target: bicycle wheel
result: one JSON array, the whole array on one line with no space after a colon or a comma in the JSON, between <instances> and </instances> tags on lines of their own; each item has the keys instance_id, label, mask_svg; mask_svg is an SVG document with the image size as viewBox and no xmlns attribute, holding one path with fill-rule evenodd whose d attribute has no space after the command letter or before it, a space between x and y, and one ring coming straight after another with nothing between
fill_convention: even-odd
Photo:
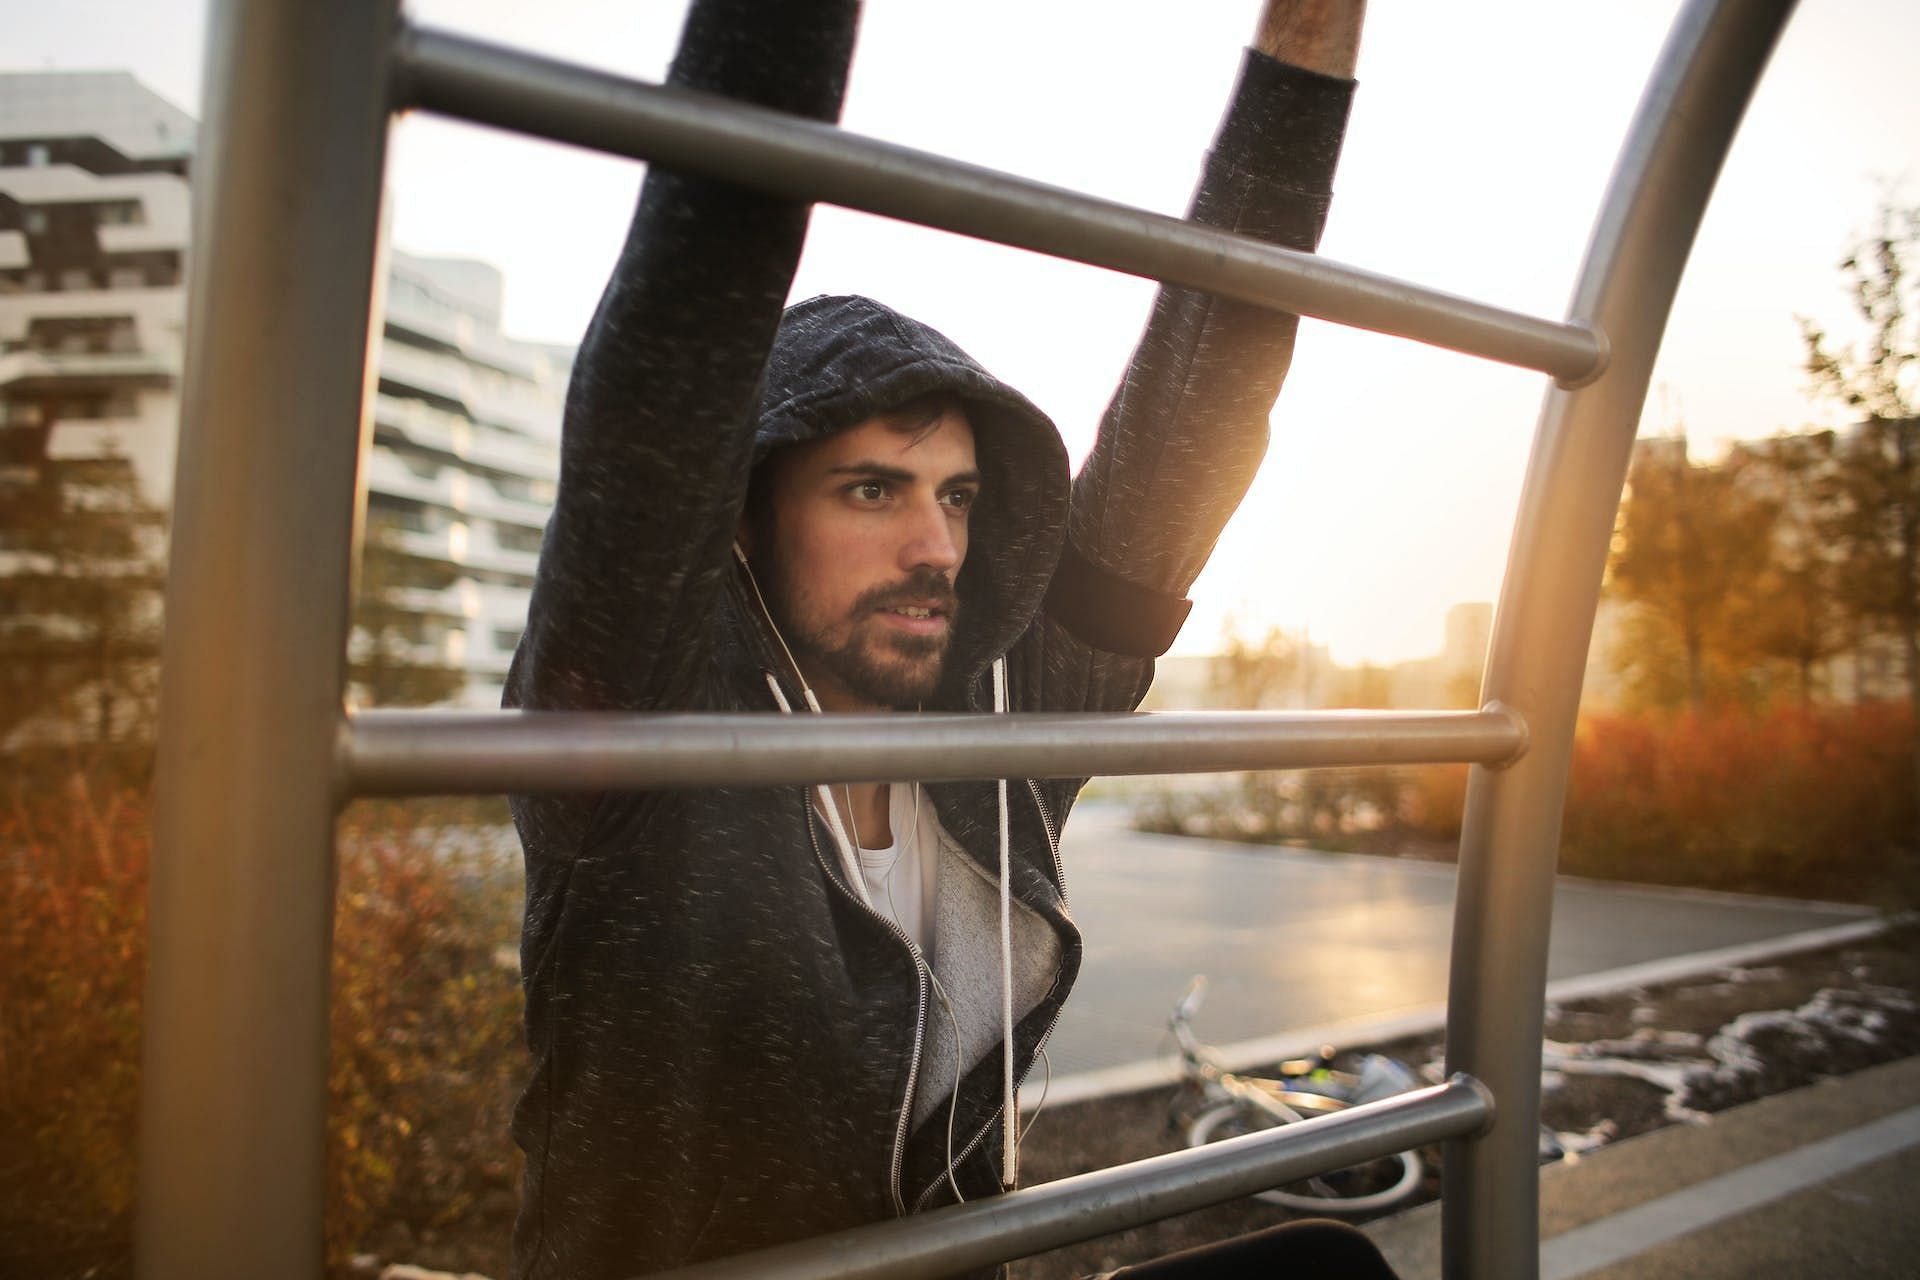
<instances>
[{"instance_id":1,"label":"bicycle wheel","mask_svg":"<svg viewBox=\"0 0 1920 1280\"><path fill-rule=\"evenodd\" d=\"M1259 1200L1308 1213L1359 1214L1391 1207L1410 1197L1419 1186L1424 1164L1415 1152L1404 1152L1300 1180L1255 1195ZM1245 1101L1228 1101L1199 1114L1187 1129L1190 1147L1261 1131L1287 1122ZM1304 1119L1346 1109L1346 1103L1322 1095L1269 1089L1275 1099Z\"/></svg>"}]
</instances>

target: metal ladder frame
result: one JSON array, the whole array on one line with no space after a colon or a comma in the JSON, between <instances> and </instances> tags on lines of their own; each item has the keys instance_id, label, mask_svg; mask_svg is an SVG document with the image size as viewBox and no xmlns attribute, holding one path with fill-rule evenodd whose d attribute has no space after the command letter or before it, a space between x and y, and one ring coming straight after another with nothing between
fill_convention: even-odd
<instances>
[{"instance_id":1,"label":"metal ladder frame","mask_svg":"<svg viewBox=\"0 0 1920 1280\"><path fill-rule=\"evenodd\" d=\"M137 1272L147 1280L320 1275L335 814L352 795L858 780L1147 773L1420 762L1473 763L1462 835L1448 1014L1449 1083L1333 1117L696 1268L685 1276L916 1277L1028 1254L1208 1204L1352 1160L1445 1139L1444 1263L1447 1276L1528 1280L1538 1269L1535 1132L1551 890L1575 716L1603 568L1645 392L1675 289L1722 160L1793 0L1688 0L1654 69L1599 213L1565 322L1543 321L1240 237L723 100L612 76L402 22L394 0L219 0L211 13L165 644L141 1098ZM793 718L697 715L342 712L350 580L363 514L386 136L394 112L421 109L886 215L1548 372L1477 711Z\"/></svg>"}]
</instances>

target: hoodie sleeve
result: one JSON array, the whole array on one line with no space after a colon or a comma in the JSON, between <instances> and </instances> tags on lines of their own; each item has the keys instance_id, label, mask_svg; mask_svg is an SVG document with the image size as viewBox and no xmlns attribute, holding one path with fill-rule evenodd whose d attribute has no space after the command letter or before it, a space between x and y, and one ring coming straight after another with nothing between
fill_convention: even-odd
<instances>
[{"instance_id":1,"label":"hoodie sleeve","mask_svg":"<svg viewBox=\"0 0 1920 1280\"><path fill-rule=\"evenodd\" d=\"M1168 286L1158 294L1147 328L1101 424L1097 442L1074 482L1067 547L1040 627L1047 653L1041 703L1051 708L1132 709L1152 679L1152 659L1185 614L1185 595L1252 480L1268 441L1267 421L1291 359L1297 321L1295 316ZM1295 67L1248 50L1233 102L1211 149L1188 218L1305 252L1316 248L1355 83Z\"/></svg>"},{"instance_id":2,"label":"hoodie sleeve","mask_svg":"<svg viewBox=\"0 0 1920 1280\"><path fill-rule=\"evenodd\" d=\"M506 705L545 709L639 709L674 704L709 651L704 630L727 571L728 552L744 493L758 383L803 244L809 207L720 182L655 168L646 177L632 225L581 347L565 405L558 496L544 537L526 628L507 681ZM854 37L858 0L819 0L767 6L751 0L698 0L687 20L668 82L826 121L838 119Z\"/></svg>"}]
</instances>

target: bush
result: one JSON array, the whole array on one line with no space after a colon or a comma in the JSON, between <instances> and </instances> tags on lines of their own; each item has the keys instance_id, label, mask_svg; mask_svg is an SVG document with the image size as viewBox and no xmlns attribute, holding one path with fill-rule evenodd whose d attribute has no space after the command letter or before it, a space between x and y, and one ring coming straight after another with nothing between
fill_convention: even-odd
<instances>
[{"instance_id":1,"label":"bush","mask_svg":"<svg viewBox=\"0 0 1920 1280\"><path fill-rule=\"evenodd\" d=\"M1843 707L1781 706L1756 714L1727 709L1658 716L1598 715L1584 719L1574 742L1560 868L1572 874L1813 897L1858 897L1885 891L1903 833L1912 828L1915 799L1911 785L1910 717L1904 705L1885 703Z\"/></svg>"},{"instance_id":2,"label":"bush","mask_svg":"<svg viewBox=\"0 0 1920 1280\"><path fill-rule=\"evenodd\" d=\"M145 962L145 899L148 845L147 810L139 795L76 773L59 788L0 801L0 939L0 1275L120 1275L128 1271L135 1180L133 1150L139 1040L139 993Z\"/></svg>"},{"instance_id":3,"label":"bush","mask_svg":"<svg viewBox=\"0 0 1920 1280\"><path fill-rule=\"evenodd\" d=\"M518 874L481 855L462 855L428 838L403 807L351 811L341 826L340 892L334 953L326 1223L328 1260L336 1266L362 1250L448 1265L503 1269L517 1173L506 1120L526 1061L519 1040L519 989L513 947L518 921ZM145 894L150 841L148 804L140 793L77 774L49 794L17 794L0 801L0 907L10 926L0 933L0 1274L107 1277L130 1273L140 1000L145 964ZM453 1224L498 1246L483 1256L448 1257L435 1238Z\"/></svg>"},{"instance_id":4,"label":"bush","mask_svg":"<svg viewBox=\"0 0 1920 1280\"><path fill-rule=\"evenodd\" d=\"M507 1132L512 1103L526 1070L516 949L520 909L518 877L489 856L429 838L404 805L357 807L342 821L339 908L335 928L329 1089L328 1256L335 1262L362 1251L425 1264L504 1272L518 1177L518 1153ZM485 1259L447 1253L440 1237L458 1223L464 1235L496 1240L502 1251Z\"/></svg>"},{"instance_id":5,"label":"bush","mask_svg":"<svg viewBox=\"0 0 1920 1280\"><path fill-rule=\"evenodd\" d=\"M1840 707L1779 706L1756 712L1730 707L1701 712L1590 715L1579 724L1572 754L1559 866L1566 873L1602 878L1820 898L1847 898L1910 905L1916 896L1915 853L1900 848L1914 821L1909 712L1904 704L1882 703ZM1233 789L1166 788L1136 806L1135 824L1145 830L1272 843L1303 841L1321 848L1432 854L1459 836L1468 771L1462 766L1428 766L1410 769L1245 775Z\"/></svg>"}]
</instances>

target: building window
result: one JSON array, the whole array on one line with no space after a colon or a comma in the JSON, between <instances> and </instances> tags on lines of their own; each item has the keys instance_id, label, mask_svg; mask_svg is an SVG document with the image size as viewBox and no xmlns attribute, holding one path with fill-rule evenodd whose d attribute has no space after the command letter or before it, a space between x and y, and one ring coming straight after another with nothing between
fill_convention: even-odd
<instances>
[{"instance_id":1,"label":"building window","mask_svg":"<svg viewBox=\"0 0 1920 1280\"><path fill-rule=\"evenodd\" d=\"M542 532L517 526L495 523L495 541L501 548L512 551L531 553L537 553L541 548Z\"/></svg>"},{"instance_id":2,"label":"building window","mask_svg":"<svg viewBox=\"0 0 1920 1280\"><path fill-rule=\"evenodd\" d=\"M96 207L100 225L144 225L146 221L144 206L137 200L114 200L99 203Z\"/></svg>"},{"instance_id":3,"label":"building window","mask_svg":"<svg viewBox=\"0 0 1920 1280\"><path fill-rule=\"evenodd\" d=\"M47 232L49 224L48 214L44 208L36 207L28 207L24 210L23 223L23 229L27 235L39 235Z\"/></svg>"},{"instance_id":4,"label":"building window","mask_svg":"<svg viewBox=\"0 0 1920 1280\"><path fill-rule=\"evenodd\" d=\"M55 416L57 421L92 421L107 417L108 400L104 393L94 395L69 396L56 403Z\"/></svg>"},{"instance_id":5,"label":"building window","mask_svg":"<svg viewBox=\"0 0 1920 1280\"><path fill-rule=\"evenodd\" d=\"M138 330L131 316L57 316L36 318L29 323L26 346L39 351L66 354L136 353L140 350Z\"/></svg>"},{"instance_id":6,"label":"building window","mask_svg":"<svg viewBox=\"0 0 1920 1280\"><path fill-rule=\"evenodd\" d=\"M26 166L31 167L39 167L47 165L50 160L50 152L47 144L37 143L30 143L26 149Z\"/></svg>"},{"instance_id":7,"label":"building window","mask_svg":"<svg viewBox=\"0 0 1920 1280\"><path fill-rule=\"evenodd\" d=\"M420 533L440 532L430 520L425 508L415 504L395 504L390 506L383 504L379 514L382 521L391 527L405 532Z\"/></svg>"}]
</instances>

